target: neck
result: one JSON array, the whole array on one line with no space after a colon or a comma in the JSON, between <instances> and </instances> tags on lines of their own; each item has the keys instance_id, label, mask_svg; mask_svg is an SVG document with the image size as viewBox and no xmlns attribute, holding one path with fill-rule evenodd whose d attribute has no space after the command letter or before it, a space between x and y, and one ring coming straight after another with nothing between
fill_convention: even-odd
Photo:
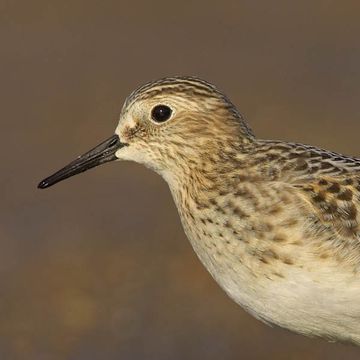
<instances>
[{"instance_id":1,"label":"neck","mask_svg":"<svg viewBox=\"0 0 360 360\"><path fill-rule=\"evenodd\" d=\"M226 192L226 189L235 188L239 182L253 182L258 176L258 172L256 168L249 169L248 164L250 154L254 151L255 141L250 141L246 142L234 141L226 146L222 143L218 143L212 147L213 151L203 151L200 156L192 157L177 161L172 160L166 169L159 172L168 184L175 200L179 204L191 200L197 206L204 206L213 197L218 193Z\"/></svg>"}]
</instances>

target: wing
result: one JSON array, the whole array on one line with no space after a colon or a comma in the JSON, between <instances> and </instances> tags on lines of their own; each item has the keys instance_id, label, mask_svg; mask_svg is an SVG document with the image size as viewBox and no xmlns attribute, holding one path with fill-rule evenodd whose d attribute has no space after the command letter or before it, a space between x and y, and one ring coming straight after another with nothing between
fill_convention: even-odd
<instances>
[{"instance_id":1,"label":"wing","mask_svg":"<svg viewBox=\"0 0 360 360\"><path fill-rule=\"evenodd\" d=\"M293 184L298 190L301 197L311 206L321 223L333 229L340 237L354 240L360 244L360 230L359 226L360 202L360 193L359 189L360 175L349 175L327 176L320 176L316 179L304 182Z\"/></svg>"},{"instance_id":2,"label":"wing","mask_svg":"<svg viewBox=\"0 0 360 360\"><path fill-rule=\"evenodd\" d=\"M332 243L343 250L349 247L356 247L356 257L360 259L360 159L349 157L313 147L299 144L263 141L262 146L268 149L263 153L269 156L270 160L263 162L268 164L265 170L269 176L273 176L275 181L280 181L292 186L304 204L309 210L309 220L312 224L314 231L326 233Z\"/></svg>"}]
</instances>

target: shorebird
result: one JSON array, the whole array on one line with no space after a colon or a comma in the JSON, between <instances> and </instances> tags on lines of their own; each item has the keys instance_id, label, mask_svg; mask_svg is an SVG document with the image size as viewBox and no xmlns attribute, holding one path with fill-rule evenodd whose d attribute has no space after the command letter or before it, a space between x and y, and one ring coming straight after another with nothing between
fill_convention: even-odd
<instances>
[{"instance_id":1,"label":"shorebird","mask_svg":"<svg viewBox=\"0 0 360 360\"><path fill-rule=\"evenodd\" d=\"M117 160L132 160L145 165L160 174L168 184L175 202L186 234L200 260L225 292L237 303L260 320L309 336L360 344L360 159L349 157L315 147L296 143L257 139L243 117L229 99L212 84L194 77L169 77L142 85L127 98L121 111L119 122L114 135L40 183L38 188L46 188L64 179L106 162Z\"/></svg>"}]
</instances>

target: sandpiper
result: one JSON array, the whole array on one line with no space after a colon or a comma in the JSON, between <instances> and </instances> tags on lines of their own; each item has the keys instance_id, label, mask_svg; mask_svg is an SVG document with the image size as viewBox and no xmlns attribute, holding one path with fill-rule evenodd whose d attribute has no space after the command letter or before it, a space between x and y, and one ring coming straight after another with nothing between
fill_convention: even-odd
<instances>
[{"instance_id":1,"label":"sandpiper","mask_svg":"<svg viewBox=\"0 0 360 360\"><path fill-rule=\"evenodd\" d=\"M103 163L115 160L131 160L141 163L159 173L169 185L186 234L200 260L223 289L232 299L260 320L306 335L360 344L360 160L303 144L257 139L242 116L228 98L212 84L194 77L169 77L142 85L128 97L121 111L119 123L113 136L40 183L38 188L46 188L64 179Z\"/></svg>"}]
</instances>

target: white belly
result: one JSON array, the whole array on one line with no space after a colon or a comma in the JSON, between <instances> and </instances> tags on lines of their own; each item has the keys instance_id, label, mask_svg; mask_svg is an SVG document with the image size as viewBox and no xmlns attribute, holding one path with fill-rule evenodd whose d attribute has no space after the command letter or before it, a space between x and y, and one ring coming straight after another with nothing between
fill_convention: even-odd
<instances>
[{"instance_id":1,"label":"white belly","mask_svg":"<svg viewBox=\"0 0 360 360\"><path fill-rule=\"evenodd\" d=\"M194 227L183 226L192 245L200 260L218 283L233 300L258 319L308 336L319 336L330 340L345 341L360 344L360 276L352 271L341 268L334 262L326 260L319 264L299 253L298 257L302 262L302 266L288 264L276 262L275 271L272 263L263 264L255 257L248 254L248 246L235 238L235 242L226 243L226 234L220 239L208 238L201 233L201 228L194 231Z\"/></svg>"}]
</instances>

